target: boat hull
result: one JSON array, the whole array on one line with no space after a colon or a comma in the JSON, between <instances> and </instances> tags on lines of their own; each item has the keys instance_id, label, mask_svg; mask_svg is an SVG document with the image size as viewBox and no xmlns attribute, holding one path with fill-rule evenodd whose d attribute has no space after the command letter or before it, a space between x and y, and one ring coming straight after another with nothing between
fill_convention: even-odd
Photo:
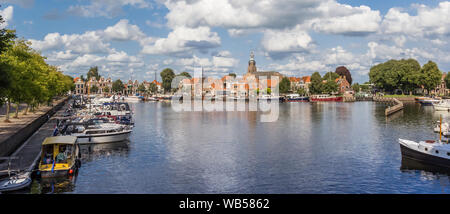
<instances>
[{"instance_id":1,"label":"boat hull","mask_svg":"<svg viewBox=\"0 0 450 214\"><path fill-rule=\"evenodd\" d=\"M286 98L285 97L284 102L309 102L309 97L301 97L297 98Z\"/></svg>"},{"instance_id":2,"label":"boat hull","mask_svg":"<svg viewBox=\"0 0 450 214\"><path fill-rule=\"evenodd\" d=\"M86 136L77 136L78 142L80 144L88 144L103 143L107 143L123 141L128 139L131 133L131 131L129 131L125 132L117 133L104 135Z\"/></svg>"},{"instance_id":3,"label":"boat hull","mask_svg":"<svg viewBox=\"0 0 450 214\"><path fill-rule=\"evenodd\" d=\"M75 164L70 167L69 169L59 170L54 170L53 172L50 170L41 170L40 173L41 178L51 178L68 176L74 174L78 168L79 163L79 160L77 160ZM70 173L70 170L72 170L72 173Z\"/></svg>"},{"instance_id":4,"label":"boat hull","mask_svg":"<svg viewBox=\"0 0 450 214\"><path fill-rule=\"evenodd\" d=\"M450 160L448 159L432 155L420 152L410 148L404 145L400 144L401 154L402 154L402 158L405 158L417 161L426 164L445 168L450 169Z\"/></svg>"},{"instance_id":5,"label":"boat hull","mask_svg":"<svg viewBox=\"0 0 450 214\"><path fill-rule=\"evenodd\" d=\"M311 97L310 100L312 102L341 102L343 101L343 97L338 97L322 98L315 98Z\"/></svg>"}]
</instances>

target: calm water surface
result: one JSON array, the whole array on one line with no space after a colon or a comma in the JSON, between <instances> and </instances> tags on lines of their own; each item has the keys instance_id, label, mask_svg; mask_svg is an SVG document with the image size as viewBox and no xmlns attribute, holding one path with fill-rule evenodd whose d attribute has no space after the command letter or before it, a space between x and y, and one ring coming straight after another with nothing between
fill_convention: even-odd
<instances>
[{"instance_id":1,"label":"calm water surface","mask_svg":"<svg viewBox=\"0 0 450 214\"><path fill-rule=\"evenodd\" d=\"M259 112L174 112L169 103L139 103L131 105L135 113L135 127L129 141L107 145L100 145L90 148L83 148L83 163L76 177L59 181L35 181L30 189L32 193L60 192L75 193L450 193L449 173L437 171L409 162L402 162L399 146L396 139L403 138L414 140L436 139L437 135L432 132L432 126L439 118L439 114L450 119L449 113L435 113L432 107L422 107L418 104L408 104L403 112L399 112L387 119L384 115L385 104L370 102L340 103L281 103L278 122L261 123Z\"/></svg>"}]
</instances>

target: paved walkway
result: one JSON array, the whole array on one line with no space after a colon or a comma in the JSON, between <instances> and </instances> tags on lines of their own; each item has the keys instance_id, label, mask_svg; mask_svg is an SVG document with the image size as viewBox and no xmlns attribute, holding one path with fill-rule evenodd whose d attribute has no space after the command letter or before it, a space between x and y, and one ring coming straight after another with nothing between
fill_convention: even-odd
<instances>
[{"instance_id":1,"label":"paved walkway","mask_svg":"<svg viewBox=\"0 0 450 214\"><path fill-rule=\"evenodd\" d=\"M42 106L34 112L28 112L28 114L23 116L23 112L19 112L19 114L18 118L13 118L13 116L10 116L10 123L4 122L5 118L5 115L0 115L0 142L1 142L8 138L12 135L18 130L22 129L33 121L41 116L47 112L53 107L51 106L43 105L45 106ZM53 106L59 103L65 99L65 98L61 99L53 102ZM14 108L13 110L10 112L13 112Z\"/></svg>"},{"instance_id":2,"label":"paved walkway","mask_svg":"<svg viewBox=\"0 0 450 214\"><path fill-rule=\"evenodd\" d=\"M50 120L42 125L35 133L24 142L22 146L10 156L15 157L19 157L19 160L11 160L11 169L18 170L32 170L36 161L39 158L41 145L43 140L47 137L52 135L56 122L55 117L60 117L64 113L68 106L68 104L66 104L50 118ZM5 161L0 164L0 177L7 176L8 163ZM33 117L28 117L21 122L21 125L13 125L17 128L13 129L8 129L9 133L15 130L19 130L17 127L26 125L25 121L27 121L31 122ZM47 107L40 109L40 115L37 111L35 115L35 119L36 118L49 110L52 107ZM59 102L63 101L62 99L57 102ZM56 101L54 104L56 105L57 103ZM2 138L4 136L0 136Z\"/></svg>"}]
</instances>

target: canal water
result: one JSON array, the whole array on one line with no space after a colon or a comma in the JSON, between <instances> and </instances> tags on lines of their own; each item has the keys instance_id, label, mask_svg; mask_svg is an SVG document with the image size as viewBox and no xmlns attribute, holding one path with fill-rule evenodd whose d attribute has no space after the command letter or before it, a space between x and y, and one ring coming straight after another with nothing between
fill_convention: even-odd
<instances>
[{"instance_id":1,"label":"canal water","mask_svg":"<svg viewBox=\"0 0 450 214\"><path fill-rule=\"evenodd\" d=\"M435 113L432 107L422 107L418 104L407 104L403 111L386 118L384 114L385 104L372 102L338 103L280 103L278 121L269 123L261 123L259 112L173 112L170 103L133 103L135 127L129 141L111 144L105 144L82 148L83 156L82 165L76 176L68 179L46 181L35 179L31 188L31 193L450 193L450 173L437 170L408 161L402 161L398 138L417 140L435 139L439 136L433 133L433 127L439 119L440 114L445 118L450 118L448 113Z\"/></svg>"}]
</instances>

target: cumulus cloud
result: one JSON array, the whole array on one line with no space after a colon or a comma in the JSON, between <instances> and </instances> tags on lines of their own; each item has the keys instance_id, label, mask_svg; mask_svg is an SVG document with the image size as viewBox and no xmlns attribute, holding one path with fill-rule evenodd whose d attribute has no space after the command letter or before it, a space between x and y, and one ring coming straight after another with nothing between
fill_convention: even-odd
<instances>
[{"instance_id":1,"label":"cumulus cloud","mask_svg":"<svg viewBox=\"0 0 450 214\"><path fill-rule=\"evenodd\" d=\"M297 28L290 30L268 30L265 32L261 42L264 49L266 51L269 53L270 57L277 59L278 58L284 58L287 54L299 52L307 52L314 47L312 39L308 34L308 33L297 27Z\"/></svg>"},{"instance_id":2,"label":"cumulus cloud","mask_svg":"<svg viewBox=\"0 0 450 214\"><path fill-rule=\"evenodd\" d=\"M134 40L138 41L146 37L146 36L140 29L137 25L133 25L128 23L130 22L126 19L122 19L113 26L111 26L107 27L104 31L104 35L109 39L114 40L124 41L129 40Z\"/></svg>"},{"instance_id":3,"label":"cumulus cloud","mask_svg":"<svg viewBox=\"0 0 450 214\"><path fill-rule=\"evenodd\" d=\"M162 38L156 39L153 43L144 45L141 52L145 54L165 54L167 55L174 54L196 50L204 50L217 47L221 44L220 38L216 32L211 32L209 27L188 28L186 27L178 27L168 34L167 38Z\"/></svg>"},{"instance_id":4,"label":"cumulus cloud","mask_svg":"<svg viewBox=\"0 0 450 214\"><path fill-rule=\"evenodd\" d=\"M450 1L440 2L437 7L433 8L423 5L414 5L417 11L417 15L411 15L399 8L390 8L384 18L382 24L382 33L389 34L404 34L411 37L416 37L423 38L423 37L435 39L443 36L447 38L450 34Z\"/></svg>"},{"instance_id":5,"label":"cumulus cloud","mask_svg":"<svg viewBox=\"0 0 450 214\"><path fill-rule=\"evenodd\" d=\"M4 23L3 22L0 26L0 28L4 28L8 26L9 22L12 20L13 16L13 6L7 6L9 7L4 8L6 9L0 10L0 15L3 17Z\"/></svg>"}]
</instances>

